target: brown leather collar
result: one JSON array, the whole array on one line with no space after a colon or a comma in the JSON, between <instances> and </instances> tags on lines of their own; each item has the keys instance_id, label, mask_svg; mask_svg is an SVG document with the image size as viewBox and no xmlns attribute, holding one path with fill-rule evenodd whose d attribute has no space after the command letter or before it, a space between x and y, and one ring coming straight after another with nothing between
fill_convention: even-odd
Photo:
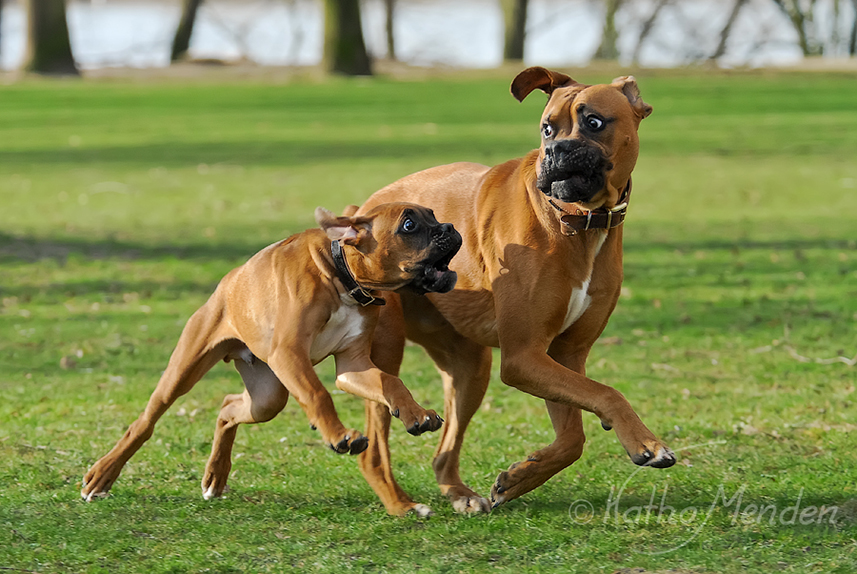
<instances>
[{"instance_id":1,"label":"brown leather collar","mask_svg":"<svg viewBox=\"0 0 857 574\"><path fill-rule=\"evenodd\" d=\"M581 231L593 229L611 229L622 225L626 216L628 203L632 185L630 178L619 198L618 203L615 207L609 209L603 207L590 211L578 209L572 214L558 205L550 198L547 199L552 206L563 214L560 219L563 224L563 233L572 236Z\"/></svg>"},{"instance_id":2,"label":"brown leather collar","mask_svg":"<svg viewBox=\"0 0 857 574\"><path fill-rule=\"evenodd\" d=\"M360 286L349 269L345 255L338 240L331 241L331 252L335 268L337 275L351 298L364 307L368 305L385 305L385 300L380 297L375 297L369 292Z\"/></svg>"}]
</instances>

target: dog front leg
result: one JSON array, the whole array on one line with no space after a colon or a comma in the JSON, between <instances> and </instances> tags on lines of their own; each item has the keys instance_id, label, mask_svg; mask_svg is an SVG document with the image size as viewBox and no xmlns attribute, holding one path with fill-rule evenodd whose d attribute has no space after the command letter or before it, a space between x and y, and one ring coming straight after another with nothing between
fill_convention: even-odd
<instances>
[{"instance_id":1,"label":"dog front leg","mask_svg":"<svg viewBox=\"0 0 857 574\"><path fill-rule=\"evenodd\" d=\"M388 408L392 416L400 419L409 434L416 436L428 431L435 431L441 428L443 421L434 410L426 410L417 403L410 392L399 378L382 371L371 362L368 355L361 352L357 354L347 353L336 354L337 383L338 388L353 395L382 404Z\"/></svg>"},{"instance_id":2,"label":"dog front leg","mask_svg":"<svg viewBox=\"0 0 857 574\"><path fill-rule=\"evenodd\" d=\"M618 438L635 464L660 468L672 466L676 460L672 451L645 426L624 396L617 390L597 382L558 364L539 348L523 347L512 352L507 349L505 353L501 351L501 378L504 383L546 400L582 409L596 414L604 425L614 428Z\"/></svg>"},{"instance_id":3,"label":"dog front leg","mask_svg":"<svg viewBox=\"0 0 857 574\"><path fill-rule=\"evenodd\" d=\"M348 429L342 424L330 395L316 375L309 357L309 352L298 345L283 345L268 357L268 364L274 374L286 387L289 392L297 401L308 417L311 425L319 430L323 438L334 452L341 453L359 454L364 451L368 445L368 439L355 429Z\"/></svg>"}]
</instances>

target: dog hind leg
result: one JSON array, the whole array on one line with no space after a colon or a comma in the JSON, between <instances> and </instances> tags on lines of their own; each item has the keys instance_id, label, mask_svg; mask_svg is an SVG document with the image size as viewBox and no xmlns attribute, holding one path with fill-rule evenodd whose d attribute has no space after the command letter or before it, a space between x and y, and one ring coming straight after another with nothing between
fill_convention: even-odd
<instances>
[{"instance_id":1,"label":"dog hind leg","mask_svg":"<svg viewBox=\"0 0 857 574\"><path fill-rule=\"evenodd\" d=\"M359 456L359 466L364 477L391 515L402 515L412 511L421 516L428 516L432 512L428 506L414 502L395 480L392 468L389 446L389 433L392 418L388 407L368 399L365 403L366 422L365 435L369 441L369 447ZM371 357L373 363L384 372L397 376L402 362L405 343L405 327L399 295L385 294L387 303L382 309L372 344Z\"/></svg>"},{"instance_id":2,"label":"dog hind leg","mask_svg":"<svg viewBox=\"0 0 857 574\"><path fill-rule=\"evenodd\" d=\"M267 364L257 359L245 347L239 351L232 353L226 358L234 360L235 366L242 378L245 386L244 393L227 395L224 400L216 423L210 458L207 462L201 486L204 499L208 500L222 495L226 486L229 473L231 469L231 453L239 424L252 424L270 421L285 408L289 393Z\"/></svg>"},{"instance_id":3,"label":"dog hind leg","mask_svg":"<svg viewBox=\"0 0 857 574\"><path fill-rule=\"evenodd\" d=\"M228 334L221 333L221 315L213 298L189 319L172 354L166 369L162 375L144 410L110 451L93 465L83 478L81 495L87 501L106 496L125 464L151 436L158 420L177 399L188 392L210 368L226 355L232 342Z\"/></svg>"},{"instance_id":4,"label":"dog hind leg","mask_svg":"<svg viewBox=\"0 0 857 574\"><path fill-rule=\"evenodd\" d=\"M443 380L445 401L444 414L446 420L433 462L436 479L442 492L450 501L457 512L466 513L490 512L489 502L464 484L459 474L460 456L467 426L482 402L489 383L492 358L491 349L477 344L458 334L450 327L448 333L420 342L432 344L425 348L435 362Z\"/></svg>"},{"instance_id":5,"label":"dog hind leg","mask_svg":"<svg viewBox=\"0 0 857 574\"><path fill-rule=\"evenodd\" d=\"M492 507L496 507L503 503L518 497L534 489L579 459L583 452L585 437L582 421L582 413L579 408L549 401L545 401L557 438L548 446L529 455L526 461L515 463L497 477L491 492Z\"/></svg>"}]
</instances>

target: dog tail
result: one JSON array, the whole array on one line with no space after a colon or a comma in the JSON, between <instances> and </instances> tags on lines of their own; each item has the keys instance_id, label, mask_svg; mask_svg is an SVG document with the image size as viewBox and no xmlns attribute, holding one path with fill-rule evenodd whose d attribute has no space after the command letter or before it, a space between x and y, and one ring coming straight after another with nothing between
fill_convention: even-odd
<instances>
[{"instance_id":1,"label":"dog tail","mask_svg":"<svg viewBox=\"0 0 857 574\"><path fill-rule=\"evenodd\" d=\"M355 205L349 205L345 207L343 211L342 216L347 217L353 216L359 210L359 206Z\"/></svg>"}]
</instances>

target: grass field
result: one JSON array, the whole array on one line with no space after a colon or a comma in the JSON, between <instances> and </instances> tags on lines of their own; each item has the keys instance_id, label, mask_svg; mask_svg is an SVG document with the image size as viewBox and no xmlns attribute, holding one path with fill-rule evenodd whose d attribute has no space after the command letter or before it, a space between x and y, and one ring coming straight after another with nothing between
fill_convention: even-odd
<instances>
[{"instance_id":1,"label":"grass field","mask_svg":"<svg viewBox=\"0 0 857 574\"><path fill-rule=\"evenodd\" d=\"M425 572L737 572L852 573L857 571L857 451L855 446L857 320L857 79L846 74L655 72L637 73L644 99L656 109L641 127L641 153L626 231L626 283L620 304L588 364L588 375L621 389L655 433L667 439L681 458L675 468L637 471L615 438L587 414L584 458L539 489L484 516L455 515L436 487L430 465L436 436L411 437L394 425L392 443L397 478L413 497L436 510L431 519L389 517L362 479L354 459L327 450L294 402L273 422L239 430L229 496L205 503L198 490L220 401L242 383L228 365L219 365L163 418L152 440L131 460L108 499L85 505L79 498L80 477L107 450L142 409L188 316L207 298L221 276L263 246L311 225L316 205L338 210L402 175L458 159L494 164L536 147L542 95L518 105L508 93L509 78L496 73L418 81L388 79L267 82L263 79L23 81L0 89L0 571L137 573L334 571ZM483 407L470 426L461 475L484 495L499 472L553 439L543 404L499 382L497 361ZM439 378L419 348L407 348L402 378L426 408L442 408ZM337 408L347 425L362 428L362 404L354 397L336 394ZM610 77L591 69L575 74L582 82L610 81ZM323 362L318 371L333 389L331 365Z\"/></svg>"}]
</instances>

